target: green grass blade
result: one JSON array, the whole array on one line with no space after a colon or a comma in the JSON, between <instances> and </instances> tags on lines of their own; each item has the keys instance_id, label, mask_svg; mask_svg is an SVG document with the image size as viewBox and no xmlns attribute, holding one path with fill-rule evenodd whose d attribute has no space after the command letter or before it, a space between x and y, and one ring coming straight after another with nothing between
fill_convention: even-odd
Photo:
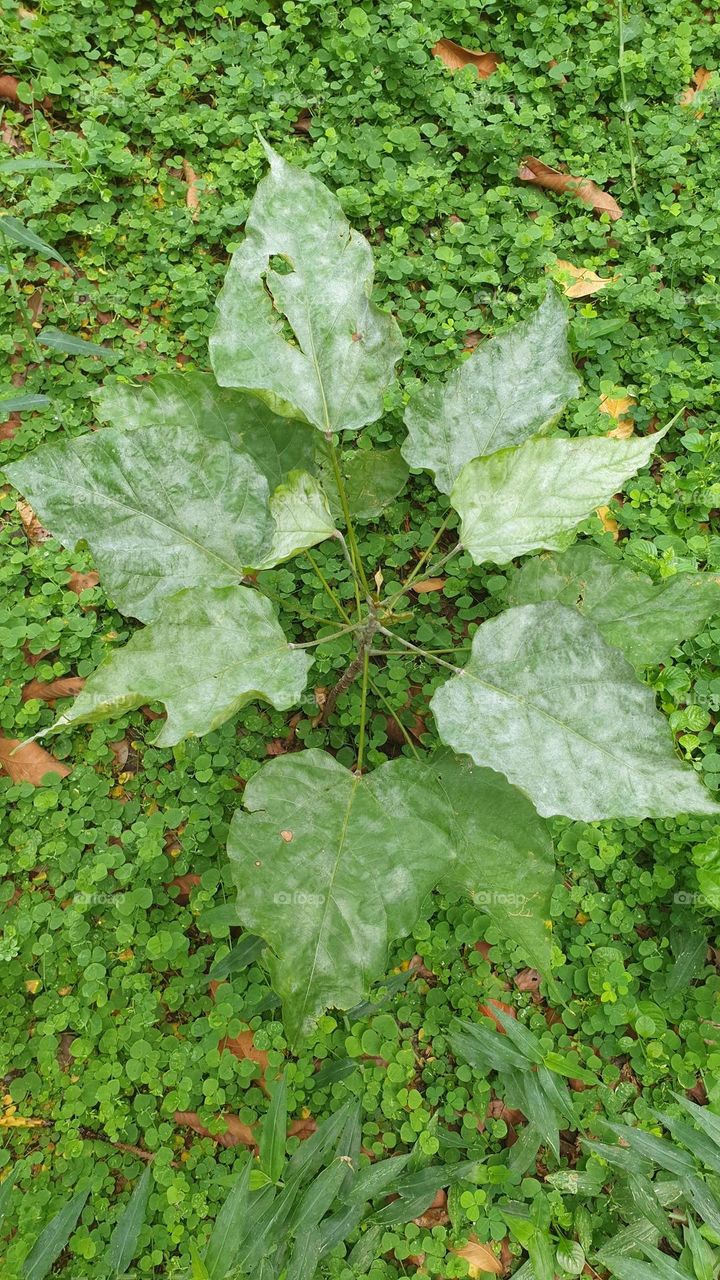
<instances>
[{"instance_id":1,"label":"green grass blade","mask_svg":"<svg viewBox=\"0 0 720 1280\"><path fill-rule=\"evenodd\" d=\"M275 1184L280 1180L285 1160L287 1125L287 1085L284 1075L274 1086L271 1093L271 1102L263 1126L259 1146L259 1155L260 1167Z\"/></svg>"},{"instance_id":2,"label":"green grass blade","mask_svg":"<svg viewBox=\"0 0 720 1280\"><path fill-rule=\"evenodd\" d=\"M124 1275L135 1255L138 1240L145 1217L152 1179L152 1165L148 1164L137 1184L111 1236L106 1260L115 1278Z\"/></svg>"},{"instance_id":3,"label":"green grass blade","mask_svg":"<svg viewBox=\"0 0 720 1280\"><path fill-rule=\"evenodd\" d=\"M23 1271L23 1280L43 1280L49 1273L54 1263L66 1245L79 1218L90 1192L88 1187L75 1195L51 1220L43 1230L25 1261Z\"/></svg>"}]
</instances>

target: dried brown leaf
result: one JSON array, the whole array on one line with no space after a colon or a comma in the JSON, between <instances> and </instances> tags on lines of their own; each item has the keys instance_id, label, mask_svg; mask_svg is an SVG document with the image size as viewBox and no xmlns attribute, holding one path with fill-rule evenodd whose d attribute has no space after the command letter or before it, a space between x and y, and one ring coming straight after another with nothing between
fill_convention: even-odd
<instances>
[{"instance_id":1,"label":"dried brown leaf","mask_svg":"<svg viewBox=\"0 0 720 1280\"><path fill-rule=\"evenodd\" d=\"M85 682L84 678L76 676L68 676L49 681L41 681L34 678L24 686L21 696L23 703L35 698L44 701L52 705L59 698L74 697L82 690Z\"/></svg>"},{"instance_id":2,"label":"dried brown leaf","mask_svg":"<svg viewBox=\"0 0 720 1280\"><path fill-rule=\"evenodd\" d=\"M94 571L83 573L73 571L69 577L67 588L79 595L85 590L94 587L99 584L100 579L98 573Z\"/></svg>"},{"instance_id":3,"label":"dried brown leaf","mask_svg":"<svg viewBox=\"0 0 720 1280\"><path fill-rule=\"evenodd\" d=\"M31 742L20 745L22 740L0 737L0 768L15 782L28 782L33 785L39 785L46 774L53 773L61 777L69 776L71 768L59 761L37 743Z\"/></svg>"},{"instance_id":4,"label":"dried brown leaf","mask_svg":"<svg viewBox=\"0 0 720 1280\"><path fill-rule=\"evenodd\" d=\"M518 172L519 179L558 193L568 193L576 196L599 213L606 212L613 221L622 217L622 211L614 197L597 186L592 180L563 173L551 168L534 157L525 157L521 162Z\"/></svg>"},{"instance_id":5,"label":"dried brown leaf","mask_svg":"<svg viewBox=\"0 0 720 1280\"><path fill-rule=\"evenodd\" d=\"M417 595L430 593L442 590L447 580L446 578L436 577L427 579L412 584L412 589Z\"/></svg>"},{"instance_id":6,"label":"dried brown leaf","mask_svg":"<svg viewBox=\"0 0 720 1280\"><path fill-rule=\"evenodd\" d=\"M242 1145L253 1148L258 1145L252 1128L231 1113L223 1113L221 1117L225 1124L225 1132L218 1134L211 1134L208 1128L201 1122L197 1113L175 1111L174 1116L176 1124L189 1127L202 1137L209 1137L224 1147L231 1147L237 1145Z\"/></svg>"},{"instance_id":7,"label":"dried brown leaf","mask_svg":"<svg viewBox=\"0 0 720 1280\"><path fill-rule=\"evenodd\" d=\"M23 500L19 500L16 504L16 508L27 537L31 543L36 544L42 543L51 536L43 527L29 504Z\"/></svg>"},{"instance_id":8,"label":"dried brown leaf","mask_svg":"<svg viewBox=\"0 0 720 1280\"><path fill-rule=\"evenodd\" d=\"M625 396L623 397L602 397L599 407L600 411L616 420L616 426L606 433L610 437L621 439L626 439L634 434L634 422L632 418L623 417L630 408L637 403L633 397Z\"/></svg>"},{"instance_id":9,"label":"dried brown leaf","mask_svg":"<svg viewBox=\"0 0 720 1280\"><path fill-rule=\"evenodd\" d=\"M198 221L200 210L200 202L197 184L199 178L187 160L183 160L182 168L184 178L187 184L186 205L193 221Z\"/></svg>"},{"instance_id":10,"label":"dried brown leaf","mask_svg":"<svg viewBox=\"0 0 720 1280\"><path fill-rule=\"evenodd\" d=\"M469 1275L474 1280L483 1272L487 1272L497 1275L503 1275L505 1269L502 1261L494 1254L490 1245L480 1243L477 1239L471 1236L463 1248L451 1250L454 1254L467 1262Z\"/></svg>"},{"instance_id":11,"label":"dried brown leaf","mask_svg":"<svg viewBox=\"0 0 720 1280\"><path fill-rule=\"evenodd\" d=\"M434 56L439 58L450 70L458 70L470 65L475 67L480 78L487 79L497 68L501 61L499 56L491 52L481 52L468 49L449 39L441 39L433 47L431 51Z\"/></svg>"},{"instance_id":12,"label":"dried brown leaf","mask_svg":"<svg viewBox=\"0 0 720 1280\"><path fill-rule=\"evenodd\" d=\"M614 541L617 541L619 537L619 526L617 521L610 515L610 509L606 504L596 509L596 513L600 521L604 531L611 533Z\"/></svg>"},{"instance_id":13,"label":"dried brown leaf","mask_svg":"<svg viewBox=\"0 0 720 1280\"><path fill-rule=\"evenodd\" d=\"M692 78L691 85L686 88L681 95L680 100L680 105L687 106L692 104L697 94L708 88L713 79L715 73L703 67L699 67L695 72ZM702 112L695 113L700 117L705 113Z\"/></svg>"}]
</instances>

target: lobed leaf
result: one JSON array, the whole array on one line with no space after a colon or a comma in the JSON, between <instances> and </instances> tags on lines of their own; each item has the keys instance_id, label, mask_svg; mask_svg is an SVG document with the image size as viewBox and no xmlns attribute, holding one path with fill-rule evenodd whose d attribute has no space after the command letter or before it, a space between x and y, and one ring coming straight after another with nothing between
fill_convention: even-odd
<instances>
[{"instance_id":1,"label":"lobed leaf","mask_svg":"<svg viewBox=\"0 0 720 1280\"><path fill-rule=\"evenodd\" d=\"M238 914L244 925L265 939L274 953L268 960L274 986L284 1001L286 1025L293 1040L305 1032L325 1007L354 1008L372 981L384 973L388 943L411 930L429 890L447 883L464 889L539 963L548 961L546 918L553 873L552 848L544 823L503 778L445 754L427 764L395 759L360 779L320 750L273 759L250 781L243 797L248 813L238 812L233 819L228 847L238 891ZM522 858L524 883L512 868Z\"/></svg>"},{"instance_id":2,"label":"lobed leaf","mask_svg":"<svg viewBox=\"0 0 720 1280\"><path fill-rule=\"evenodd\" d=\"M720 579L711 573L679 573L656 584L648 575L637 572L591 543L581 542L559 555L540 555L530 559L511 577L508 595L509 602L516 605L533 604L551 600L576 608L593 621L609 644L621 649L632 665L642 666L661 662L676 645L698 633L710 616L720 611Z\"/></svg>"},{"instance_id":3,"label":"lobed leaf","mask_svg":"<svg viewBox=\"0 0 720 1280\"><path fill-rule=\"evenodd\" d=\"M516 324L507 332L481 344L472 355L455 370L445 384L433 383L421 387L410 400L404 418L409 433L401 452L411 467L432 471L438 490L449 495L463 466L471 460L529 439L561 412L568 400L576 395L580 384L573 368L567 342L567 308L557 293L550 288L544 301L528 320Z\"/></svg>"},{"instance_id":4,"label":"lobed leaf","mask_svg":"<svg viewBox=\"0 0 720 1280\"><path fill-rule=\"evenodd\" d=\"M458 475L449 499L462 518L460 540L476 564L491 562L502 564L539 548L562 550L567 544L567 535L600 505L608 501L624 482L647 462L663 433L642 439L617 440L608 438L570 439L558 437L535 439L468 462Z\"/></svg>"},{"instance_id":5,"label":"lobed leaf","mask_svg":"<svg viewBox=\"0 0 720 1280\"><path fill-rule=\"evenodd\" d=\"M53 731L79 723L97 723L150 701L164 702L168 714L154 743L160 746L173 746L188 736L200 736L219 726L249 701L260 697L282 711L301 697L311 660L303 650L291 650L278 623L271 602L255 590L243 587L185 589L164 601L159 616L151 624L135 633L124 647L115 651L88 679L83 690L69 709L51 726Z\"/></svg>"},{"instance_id":6,"label":"lobed leaf","mask_svg":"<svg viewBox=\"0 0 720 1280\"><path fill-rule=\"evenodd\" d=\"M121 611L146 622L156 616L164 598L184 587L225 585L239 581L246 567L261 560L270 547L273 526L268 504L268 484L249 455L227 441L211 439L188 423L172 426L151 426L136 432L113 428L43 446L5 469L8 476L63 544L73 548L82 538L88 541L106 590Z\"/></svg>"},{"instance_id":7,"label":"lobed leaf","mask_svg":"<svg viewBox=\"0 0 720 1280\"><path fill-rule=\"evenodd\" d=\"M211 364L220 385L249 389L284 416L304 419L326 433L360 428L382 415L384 391L394 376L394 367L403 349L395 319L379 311L369 300L373 279L373 256L368 242L350 227L335 196L310 173L292 166L264 143L271 169L258 185L245 226L245 238L234 254L216 305L219 313L210 343Z\"/></svg>"},{"instance_id":8,"label":"lobed leaf","mask_svg":"<svg viewBox=\"0 0 720 1280\"><path fill-rule=\"evenodd\" d=\"M513 608L484 624L474 636L470 660L465 670L439 687L431 701L441 739L459 753L469 753L478 766L491 765L528 794L541 815L559 814L586 821L616 816L641 817L697 812L718 813L720 808L708 795L694 771L674 757L670 732L650 690L641 685L622 655L608 645L590 621L554 602Z\"/></svg>"}]
</instances>

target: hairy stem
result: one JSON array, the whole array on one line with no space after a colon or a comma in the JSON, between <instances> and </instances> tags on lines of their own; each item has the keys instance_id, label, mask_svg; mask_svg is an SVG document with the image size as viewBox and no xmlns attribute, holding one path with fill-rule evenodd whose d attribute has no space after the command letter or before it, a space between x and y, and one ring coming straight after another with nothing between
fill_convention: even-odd
<instances>
[{"instance_id":1,"label":"hairy stem","mask_svg":"<svg viewBox=\"0 0 720 1280\"><path fill-rule=\"evenodd\" d=\"M383 704L398 727L416 759L420 760L420 755L410 735L397 714L394 710L390 702L373 680L369 677L369 684L379 701ZM375 651L371 650L368 655L370 657L385 651Z\"/></svg>"},{"instance_id":2,"label":"hairy stem","mask_svg":"<svg viewBox=\"0 0 720 1280\"><path fill-rule=\"evenodd\" d=\"M432 652L405 640L390 630L382 626L377 626L377 631L400 644L403 648L415 652L458 675L464 674L463 669L453 665L436 656Z\"/></svg>"},{"instance_id":3,"label":"hairy stem","mask_svg":"<svg viewBox=\"0 0 720 1280\"><path fill-rule=\"evenodd\" d=\"M338 697L352 684L359 674L365 670L373 638L379 628L376 615L372 611L366 620L358 638L358 647L356 656L348 666L328 695L323 709L320 723L325 724L334 710ZM361 727L361 732L364 737L364 718Z\"/></svg>"},{"instance_id":4,"label":"hairy stem","mask_svg":"<svg viewBox=\"0 0 720 1280\"><path fill-rule=\"evenodd\" d=\"M305 554L328 596L341 617L348 623L351 621L350 616L329 584L309 550L305 550Z\"/></svg>"},{"instance_id":5,"label":"hairy stem","mask_svg":"<svg viewBox=\"0 0 720 1280\"><path fill-rule=\"evenodd\" d=\"M348 499L337 450L333 442L331 432L327 432L325 436L333 472L346 526L350 555L350 560L356 579L356 591L358 615L361 611L361 604L359 591L360 587L368 599L370 595L370 591L359 551L349 506Z\"/></svg>"},{"instance_id":6,"label":"hairy stem","mask_svg":"<svg viewBox=\"0 0 720 1280\"><path fill-rule=\"evenodd\" d=\"M369 675L369 647L365 646L362 653L361 709L358 742L358 756L356 768L357 775L362 772L365 744L365 738L367 711L367 698Z\"/></svg>"}]
</instances>

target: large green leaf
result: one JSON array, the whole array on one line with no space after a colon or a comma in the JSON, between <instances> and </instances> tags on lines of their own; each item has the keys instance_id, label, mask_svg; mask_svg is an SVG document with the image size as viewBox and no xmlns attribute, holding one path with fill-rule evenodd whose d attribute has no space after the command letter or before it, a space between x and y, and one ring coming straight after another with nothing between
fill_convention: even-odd
<instances>
[{"instance_id":1,"label":"large green leaf","mask_svg":"<svg viewBox=\"0 0 720 1280\"><path fill-rule=\"evenodd\" d=\"M389 941L407 934L417 918L424 898L448 862L447 838L437 819L437 794L428 787L424 769L415 770L411 761L391 761L365 777L356 777L332 757L315 749L275 758L248 782L243 798L247 812L237 811L231 826L228 849L238 890L238 915L247 927L267 940L274 953L268 960L276 992L283 998L285 1026L291 1041L307 1030L325 1007L351 1008L362 999L370 982L383 973Z\"/></svg>"},{"instance_id":2,"label":"large green leaf","mask_svg":"<svg viewBox=\"0 0 720 1280\"><path fill-rule=\"evenodd\" d=\"M340 461L350 513L354 519L365 521L375 519L389 506L402 490L407 482L409 471L399 449L356 448L344 451ZM340 521L343 516L341 503L330 467L326 463L322 472L322 480L334 517Z\"/></svg>"},{"instance_id":3,"label":"large green leaf","mask_svg":"<svg viewBox=\"0 0 720 1280\"><path fill-rule=\"evenodd\" d=\"M337 534L326 496L316 480L304 471L291 471L286 481L277 488L270 498L270 511L275 524L273 539L268 553L254 568L268 568L283 562L299 552Z\"/></svg>"},{"instance_id":4,"label":"large green leaf","mask_svg":"<svg viewBox=\"0 0 720 1280\"><path fill-rule=\"evenodd\" d=\"M587 821L616 816L633 817L658 816L692 812L720 812L691 768L676 759L668 726L656 708L653 693L641 684L620 652L609 646L591 622L556 602L514 608L481 626L474 638L470 660L464 671L438 688L431 702L442 740L458 752L470 754L478 765L491 766L528 793L541 815L560 814Z\"/></svg>"},{"instance_id":5,"label":"large green leaf","mask_svg":"<svg viewBox=\"0 0 720 1280\"><path fill-rule=\"evenodd\" d=\"M279 412L304 419L325 432L357 429L379 417L383 409L383 392L394 376L394 368L403 348L395 319L379 311L369 300L373 279L373 257L367 241L350 227L335 196L311 174L289 164L266 145L271 170L258 185L245 226L245 238L233 256L217 305L219 313L210 343L211 362L219 384L251 390Z\"/></svg>"},{"instance_id":6,"label":"large green leaf","mask_svg":"<svg viewBox=\"0 0 720 1280\"><path fill-rule=\"evenodd\" d=\"M546 920L553 874L551 846L545 825L525 798L499 776L443 753L426 764L398 759L359 779L322 751L313 750L272 760L250 781L243 796L247 811L235 814L228 846L237 888L240 921L267 940L275 955L268 959L275 987L283 999L286 1025L293 1040L306 1031L324 1007L355 1008L372 982L384 972L388 943L411 930L429 890L438 885L464 889L525 952L530 961L546 969L548 958Z\"/></svg>"},{"instance_id":7,"label":"large green leaf","mask_svg":"<svg viewBox=\"0 0 720 1280\"><path fill-rule=\"evenodd\" d=\"M630 569L618 558L612 558L592 543L579 543L560 555L533 556L511 578L508 594L509 603L522 605L552 600L577 608L594 622L609 643L621 649L630 662L637 666L657 663L667 657L670 650L683 640L697 634L709 617L720 610L720 579L711 573L681 573L655 584L649 576Z\"/></svg>"},{"instance_id":8,"label":"large green leaf","mask_svg":"<svg viewBox=\"0 0 720 1280\"><path fill-rule=\"evenodd\" d=\"M295 469L314 470L317 432L307 424L292 422L276 414L262 401L246 392L219 387L212 373L193 372L158 374L150 382L134 384L116 379L105 384L96 396L97 418L127 430L156 426L173 427L188 423L206 436L226 441L248 453L267 479L270 493Z\"/></svg>"},{"instance_id":9,"label":"large green leaf","mask_svg":"<svg viewBox=\"0 0 720 1280\"><path fill-rule=\"evenodd\" d=\"M79 723L96 723L153 700L165 703L168 715L155 741L158 746L172 746L187 736L200 736L219 726L251 699L262 698L281 710L291 707L301 697L311 660L304 650L291 650L278 623L271 602L254 589L239 587L185 589L164 601L158 617L146 627L137 631L124 647L114 652L90 677L72 706L52 725L53 730Z\"/></svg>"},{"instance_id":10,"label":"large green leaf","mask_svg":"<svg viewBox=\"0 0 720 1280\"><path fill-rule=\"evenodd\" d=\"M525 796L494 770L476 767L468 757L459 757L450 752L439 752L427 767L446 802L450 842L455 858L442 883L463 888L502 932L520 945L528 962L545 973L549 969L550 951L549 913L555 874L553 846L546 824Z\"/></svg>"},{"instance_id":11,"label":"large green leaf","mask_svg":"<svg viewBox=\"0 0 720 1280\"><path fill-rule=\"evenodd\" d=\"M460 540L477 565L489 562L502 564L538 548L563 549L567 544L567 535L598 506L608 501L624 482L648 461L663 433L646 438L622 440L606 438L568 439L559 437L534 439L469 462L462 469L452 489L451 502L462 518Z\"/></svg>"},{"instance_id":12,"label":"large green leaf","mask_svg":"<svg viewBox=\"0 0 720 1280\"><path fill-rule=\"evenodd\" d=\"M86 538L108 593L121 611L146 621L155 617L162 599L184 587L200 585L220 586L239 581L245 568L259 562L269 550L273 526L268 503L268 483L249 456L225 440L209 438L188 423L172 426L156 425L137 432L114 428L46 445L5 469L10 479L25 495L46 526L69 548Z\"/></svg>"},{"instance_id":13,"label":"large green leaf","mask_svg":"<svg viewBox=\"0 0 720 1280\"><path fill-rule=\"evenodd\" d=\"M449 494L462 467L472 459L521 442L540 431L578 391L579 381L573 369L567 343L567 315L565 305L556 293L550 292L533 316L501 335L479 345L474 354L455 370L445 384L431 383L424 386L412 397L404 416L409 435L403 446L403 455L412 467L430 470L440 491Z\"/></svg>"}]
</instances>

